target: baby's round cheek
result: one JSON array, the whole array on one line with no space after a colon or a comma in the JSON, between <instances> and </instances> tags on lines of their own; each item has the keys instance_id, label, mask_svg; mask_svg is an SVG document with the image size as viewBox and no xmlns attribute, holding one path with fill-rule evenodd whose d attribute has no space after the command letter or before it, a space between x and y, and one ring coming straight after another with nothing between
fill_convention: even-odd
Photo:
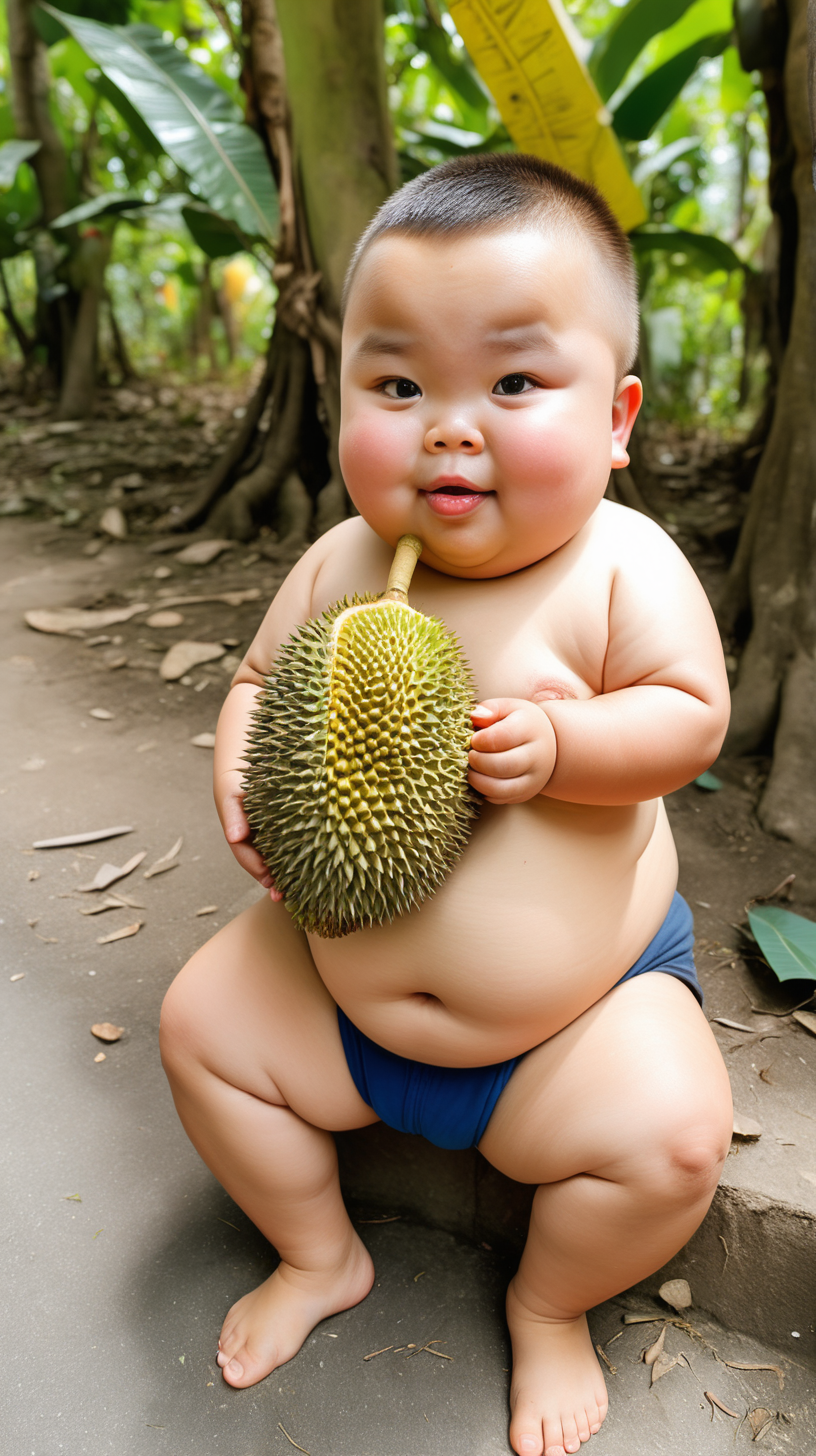
<instances>
[{"instance_id":1,"label":"baby's round cheek","mask_svg":"<svg viewBox=\"0 0 816 1456\"><path fill-rule=\"evenodd\" d=\"M365 481L372 475L391 477L399 472L405 445L401 437L404 433L399 417L383 412L372 411L359 414L341 427L339 447L341 468L346 479Z\"/></svg>"}]
</instances>

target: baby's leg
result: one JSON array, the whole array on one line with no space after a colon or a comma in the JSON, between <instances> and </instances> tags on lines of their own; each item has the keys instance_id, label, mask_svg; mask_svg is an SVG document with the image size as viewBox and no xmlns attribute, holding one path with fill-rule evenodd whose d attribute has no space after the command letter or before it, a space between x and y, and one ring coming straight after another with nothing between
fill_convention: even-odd
<instances>
[{"instance_id":1,"label":"baby's leg","mask_svg":"<svg viewBox=\"0 0 816 1456\"><path fill-rule=\"evenodd\" d=\"M230 1385L249 1386L294 1356L315 1323L364 1299L374 1279L372 1262L350 1222L341 1198L332 1130L361 1126L377 1120L352 1083L342 1048L335 1006L315 970L305 938L296 931L282 905L264 899L236 919L196 953L169 988L162 1011L161 1053L179 1115L191 1140L212 1172L278 1251L281 1262L269 1280L232 1307L222 1328L218 1360Z\"/></svg>"},{"instance_id":2,"label":"baby's leg","mask_svg":"<svg viewBox=\"0 0 816 1456\"><path fill-rule=\"evenodd\" d=\"M731 1105L728 1075L706 1019L688 987L666 973L647 973L618 986L577 1020L522 1059L500 1099L479 1147L491 1163L519 1182L538 1183L527 1244L508 1294L507 1311L514 1352L510 1437L514 1450L524 1456L558 1456L575 1451L598 1430L608 1408L605 1386L583 1313L655 1271L685 1244L709 1208L731 1137Z\"/></svg>"}]
</instances>

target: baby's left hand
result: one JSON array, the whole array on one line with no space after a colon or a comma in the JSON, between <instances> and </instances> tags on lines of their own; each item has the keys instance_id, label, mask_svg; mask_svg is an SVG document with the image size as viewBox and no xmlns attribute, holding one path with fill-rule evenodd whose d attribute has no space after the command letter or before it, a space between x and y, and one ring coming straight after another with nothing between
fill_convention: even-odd
<instances>
[{"instance_id":1,"label":"baby's left hand","mask_svg":"<svg viewBox=\"0 0 816 1456\"><path fill-rule=\"evenodd\" d=\"M510 698L485 700L472 711L471 717L475 732L471 741L469 782L490 804L524 803L539 794L550 778L555 766L557 746L555 733L546 711L530 701Z\"/></svg>"}]
</instances>

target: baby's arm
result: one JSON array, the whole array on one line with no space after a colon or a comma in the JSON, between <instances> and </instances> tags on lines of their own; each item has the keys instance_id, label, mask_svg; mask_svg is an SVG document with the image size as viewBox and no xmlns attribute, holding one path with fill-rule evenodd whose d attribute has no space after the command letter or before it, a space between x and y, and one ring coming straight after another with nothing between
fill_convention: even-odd
<instances>
[{"instance_id":1,"label":"baby's arm","mask_svg":"<svg viewBox=\"0 0 816 1456\"><path fill-rule=\"evenodd\" d=\"M494 802L521 802L542 791L547 797L578 803L621 805L657 798L676 789L707 768L719 751L728 721L729 696L721 646L713 615L700 583L680 551L662 531L644 518L630 519L617 553L609 604L608 634L601 694L590 699L545 701L539 705L513 700L491 700L481 706L491 711L492 724L473 735L470 782ZM520 778L506 774L516 761L528 765ZM543 730L535 712L546 718L549 728ZM527 726L530 734L520 742L520 731ZM474 725L490 720L483 714Z\"/></svg>"},{"instance_id":2,"label":"baby's arm","mask_svg":"<svg viewBox=\"0 0 816 1456\"><path fill-rule=\"evenodd\" d=\"M228 843L240 865L277 899L282 899L259 853L252 845L250 827L244 811L243 763L251 717L259 690L283 642L312 615L312 593L317 574L332 544L329 540L335 532L325 535L297 562L275 597L233 680L218 720L214 759L214 795L217 811Z\"/></svg>"}]
</instances>

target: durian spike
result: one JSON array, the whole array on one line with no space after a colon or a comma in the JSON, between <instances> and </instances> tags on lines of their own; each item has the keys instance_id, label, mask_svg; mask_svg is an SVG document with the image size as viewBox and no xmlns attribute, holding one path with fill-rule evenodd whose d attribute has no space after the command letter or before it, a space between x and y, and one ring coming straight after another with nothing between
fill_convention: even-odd
<instances>
[{"instance_id":1,"label":"durian spike","mask_svg":"<svg viewBox=\"0 0 816 1456\"><path fill-rule=\"evenodd\" d=\"M407 603L409 586L418 560L424 546L419 538L411 534L405 534L398 541L394 558L389 574L386 589L380 600L386 600Z\"/></svg>"}]
</instances>

